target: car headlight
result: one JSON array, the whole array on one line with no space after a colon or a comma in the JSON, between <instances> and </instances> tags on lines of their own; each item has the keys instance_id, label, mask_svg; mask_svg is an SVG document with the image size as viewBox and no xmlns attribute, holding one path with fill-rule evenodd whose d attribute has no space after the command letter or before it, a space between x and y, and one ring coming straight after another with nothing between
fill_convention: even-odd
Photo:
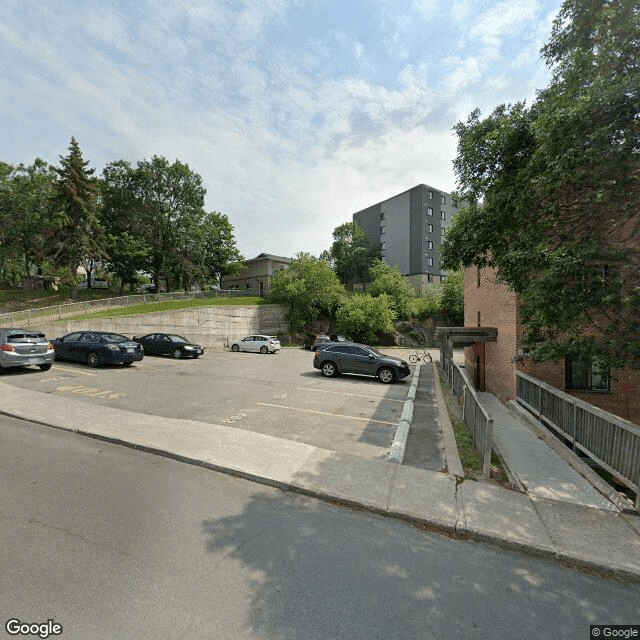
<instances>
[{"instance_id":1,"label":"car headlight","mask_svg":"<svg viewBox=\"0 0 640 640\"><path fill-rule=\"evenodd\" d=\"M193 350L196 348L193 346L185 345L182 347L186 350Z\"/></svg>"}]
</instances>

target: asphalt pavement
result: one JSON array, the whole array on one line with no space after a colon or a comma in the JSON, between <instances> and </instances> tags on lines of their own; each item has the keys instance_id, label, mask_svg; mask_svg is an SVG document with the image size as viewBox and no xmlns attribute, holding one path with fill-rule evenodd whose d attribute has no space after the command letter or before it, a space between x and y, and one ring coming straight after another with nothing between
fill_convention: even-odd
<instances>
[{"instance_id":1,"label":"asphalt pavement","mask_svg":"<svg viewBox=\"0 0 640 640\"><path fill-rule=\"evenodd\" d=\"M57 428L132 447L288 490L414 522L450 535L493 543L508 548L557 559L566 563L630 580L640 581L640 517L603 504L582 504L580 500L568 501L560 495L546 496L536 492L519 492L486 483L465 480L454 473L390 463L382 459L369 459L308 444L221 424L156 416L93 404L67 397L25 389L0 382L3 399L1 413ZM439 417L447 413L441 395L434 392ZM512 454L511 466L516 467L517 454ZM508 429L502 429L503 436L508 439ZM542 448L536 455L547 456Z\"/></svg>"}]
</instances>

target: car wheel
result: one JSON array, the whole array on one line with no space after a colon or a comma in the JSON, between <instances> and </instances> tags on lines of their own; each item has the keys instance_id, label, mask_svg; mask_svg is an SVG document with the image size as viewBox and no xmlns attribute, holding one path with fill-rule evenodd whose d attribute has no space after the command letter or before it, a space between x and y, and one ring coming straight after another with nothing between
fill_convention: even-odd
<instances>
[{"instance_id":1,"label":"car wheel","mask_svg":"<svg viewBox=\"0 0 640 640\"><path fill-rule=\"evenodd\" d=\"M48 371L51 369L52 365L51 363L43 363L45 364L40 364L39 367L41 371Z\"/></svg>"},{"instance_id":2,"label":"car wheel","mask_svg":"<svg viewBox=\"0 0 640 640\"><path fill-rule=\"evenodd\" d=\"M387 384L393 383L395 379L395 375L392 369L388 367L382 367L378 372L377 376L380 382Z\"/></svg>"},{"instance_id":3,"label":"car wheel","mask_svg":"<svg viewBox=\"0 0 640 640\"><path fill-rule=\"evenodd\" d=\"M98 367L99 363L99 358L97 354L93 352L90 352L87 357L87 364L91 367L93 368Z\"/></svg>"},{"instance_id":4,"label":"car wheel","mask_svg":"<svg viewBox=\"0 0 640 640\"><path fill-rule=\"evenodd\" d=\"M192 357L195 359L199 358L201 354L196 354Z\"/></svg>"},{"instance_id":5,"label":"car wheel","mask_svg":"<svg viewBox=\"0 0 640 640\"><path fill-rule=\"evenodd\" d=\"M260 353L263 354L269 353L268 352L268 348L266 346L262 346L260 349Z\"/></svg>"},{"instance_id":6,"label":"car wheel","mask_svg":"<svg viewBox=\"0 0 640 640\"><path fill-rule=\"evenodd\" d=\"M173 353L172 354L175 359L181 359L183 356L181 349L177 348L173 351Z\"/></svg>"},{"instance_id":7,"label":"car wheel","mask_svg":"<svg viewBox=\"0 0 640 640\"><path fill-rule=\"evenodd\" d=\"M231 350L234 352L238 352L239 350L239 346L238 344L234 344L231 346Z\"/></svg>"},{"instance_id":8,"label":"car wheel","mask_svg":"<svg viewBox=\"0 0 640 640\"><path fill-rule=\"evenodd\" d=\"M337 375L338 371L336 365L332 361L327 361L322 364L321 370L323 374L327 377L333 377Z\"/></svg>"}]
</instances>

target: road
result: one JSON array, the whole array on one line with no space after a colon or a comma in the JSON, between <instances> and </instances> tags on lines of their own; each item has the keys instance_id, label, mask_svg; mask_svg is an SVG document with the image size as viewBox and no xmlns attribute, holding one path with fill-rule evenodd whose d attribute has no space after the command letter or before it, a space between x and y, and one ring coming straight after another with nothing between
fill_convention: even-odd
<instances>
[{"instance_id":1,"label":"road","mask_svg":"<svg viewBox=\"0 0 640 640\"><path fill-rule=\"evenodd\" d=\"M27 623L53 621L63 626L62 638L264 639L269 640L401 639L500 639L589 638L589 624L640 624L640 586L584 574L550 561L527 557L482 544L435 535L398 521L296 495L160 457L0 415L0 614L3 626L11 617Z\"/></svg>"}]
</instances>

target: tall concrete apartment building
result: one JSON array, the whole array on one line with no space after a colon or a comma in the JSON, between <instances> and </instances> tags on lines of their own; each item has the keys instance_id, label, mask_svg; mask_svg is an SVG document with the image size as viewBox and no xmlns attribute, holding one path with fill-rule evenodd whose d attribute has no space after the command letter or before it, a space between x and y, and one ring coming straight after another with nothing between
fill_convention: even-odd
<instances>
[{"instance_id":1,"label":"tall concrete apartment building","mask_svg":"<svg viewBox=\"0 0 640 640\"><path fill-rule=\"evenodd\" d=\"M418 292L424 292L431 283L443 281L446 275L440 268L439 247L444 237L445 231L458 209L458 204L451 199L451 194L426 185L420 184L406 191L353 214L353 221L361 226L372 246L380 245L383 260L393 266L397 265Z\"/></svg>"}]
</instances>

